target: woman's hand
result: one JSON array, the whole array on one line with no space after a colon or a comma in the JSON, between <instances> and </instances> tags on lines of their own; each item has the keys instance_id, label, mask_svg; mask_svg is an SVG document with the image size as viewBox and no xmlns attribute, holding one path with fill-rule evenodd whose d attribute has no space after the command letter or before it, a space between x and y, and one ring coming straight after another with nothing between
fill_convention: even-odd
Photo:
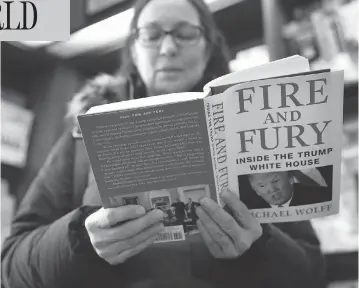
<instances>
[{"instance_id":1,"label":"woman's hand","mask_svg":"<svg viewBox=\"0 0 359 288\"><path fill-rule=\"evenodd\" d=\"M232 216L228 213L212 200L207 197L202 198L200 201L201 206L196 208L197 215L199 218L197 224L202 237L207 246L214 257L217 258L227 259L236 258L240 256L251 247L251 246L262 234L262 228L259 222L254 218L252 216L244 203L240 201L236 195L227 191L221 192L221 198L225 205L230 209Z\"/></svg>"},{"instance_id":2,"label":"woman's hand","mask_svg":"<svg viewBox=\"0 0 359 288\"><path fill-rule=\"evenodd\" d=\"M163 211L156 209L146 214L144 207L137 205L128 205L114 208L101 209L87 217L85 221L85 226L89 235L93 248L99 256L112 265L122 263L131 257L137 254L153 243L156 239L157 235L161 232L164 226L162 222L163 220Z\"/></svg>"}]
</instances>

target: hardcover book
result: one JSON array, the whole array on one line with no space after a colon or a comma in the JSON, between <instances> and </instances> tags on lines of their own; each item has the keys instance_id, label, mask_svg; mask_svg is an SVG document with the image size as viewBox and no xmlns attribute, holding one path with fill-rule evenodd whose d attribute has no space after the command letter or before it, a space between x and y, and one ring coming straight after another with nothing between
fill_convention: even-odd
<instances>
[{"instance_id":1,"label":"hardcover book","mask_svg":"<svg viewBox=\"0 0 359 288\"><path fill-rule=\"evenodd\" d=\"M339 211L341 143L343 116L343 71L320 70L310 71L308 60L300 56L293 56L223 76L208 83L202 93L177 93L132 100L93 107L85 114L77 117L104 207L113 207L131 204L140 204L147 210L160 209L165 213L165 232L160 235L157 242L184 240L187 235L197 232L195 207L199 205L199 199L204 196L210 197L221 205L219 194L224 188L228 188L235 193L261 223L299 221L335 214Z\"/></svg>"}]
</instances>

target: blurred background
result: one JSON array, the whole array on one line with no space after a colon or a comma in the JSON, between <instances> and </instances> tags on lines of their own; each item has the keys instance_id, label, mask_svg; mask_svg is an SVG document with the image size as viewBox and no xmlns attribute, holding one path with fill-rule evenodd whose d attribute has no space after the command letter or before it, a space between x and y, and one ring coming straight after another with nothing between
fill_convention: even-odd
<instances>
[{"instance_id":1,"label":"blurred background","mask_svg":"<svg viewBox=\"0 0 359 288\"><path fill-rule=\"evenodd\" d=\"M1 243L8 234L10 221L31 182L44 162L51 148L66 127L64 119L68 102L83 84L85 80L101 72L113 73L121 66L120 54L133 12L131 0L71 0L71 38L65 42L43 42L45 41L1 42L1 218ZM358 91L358 1L340 0L207 0L218 25L224 34L231 50L231 70L236 71L295 54L299 54L308 58L313 69L336 68L345 70L344 117L344 134L339 136L343 138L341 205L340 214L322 219L312 221L321 241L328 265L328 287L358 287Z\"/></svg>"}]
</instances>

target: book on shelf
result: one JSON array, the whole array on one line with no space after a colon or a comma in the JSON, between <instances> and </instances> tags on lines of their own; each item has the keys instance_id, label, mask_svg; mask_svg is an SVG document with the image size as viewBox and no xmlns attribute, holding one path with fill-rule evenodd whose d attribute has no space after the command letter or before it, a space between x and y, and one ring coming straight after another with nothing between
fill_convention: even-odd
<instances>
[{"instance_id":1,"label":"book on shelf","mask_svg":"<svg viewBox=\"0 0 359 288\"><path fill-rule=\"evenodd\" d=\"M195 207L199 205L199 198L208 196L222 206L219 194L225 187L235 193L261 223L305 220L338 213L340 184L341 142L343 114L343 71L320 70L310 71L308 60L300 56L293 56L225 75L206 84L202 93L177 93L132 100L93 107L85 114L77 116L80 127L104 208L133 204L143 205L146 210L159 209L165 212L166 233L159 241L178 241L197 231Z\"/></svg>"}]
</instances>

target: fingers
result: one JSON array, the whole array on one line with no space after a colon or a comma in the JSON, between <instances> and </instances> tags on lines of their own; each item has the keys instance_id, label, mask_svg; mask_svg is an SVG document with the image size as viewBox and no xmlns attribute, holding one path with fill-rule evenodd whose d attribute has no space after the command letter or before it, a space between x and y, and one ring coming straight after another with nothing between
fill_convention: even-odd
<instances>
[{"instance_id":1,"label":"fingers","mask_svg":"<svg viewBox=\"0 0 359 288\"><path fill-rule=\"evenodd\" d=\"M217 225L231 237L235 242L239 240L239 236L242 232L243 229L237 223L234 218L225 211L217 204L209 198L205 197L200 200L201 206L206 213L201 214L206 218L204 220L199 216L201 218L202 222L207 221L206 215L209 215Z\"/></svg>"},{"instance_id":2,"label":"fingers","mask_svg":"<svg viewBox=\"0 0 359 288\"><path fill-rule=\"evenodd\" d=\"M234 245L231 238L227 233L223 231L217 223L200 207L198 207L196 211L201 223L213 240L221 248L222 254L229 255L234 255L237 253ZM231 234L239 233L238 232L236 228L239 226L235 223L234 227L231 227L232 230ZM223 212L227 214L227 213L223 211Z\"/></svg>"},{"instance_id":3,"label":"fingers","mask_svg":"<svg viewBox=\"0 0 359 288\"><path fill-rule=\"evenodd\" d=\"M253 217L244 203L233 193L227 190L226 190L221 193L221 197L223 201L231 211L231 214L240 226L243 232L241 233L240 238L237 238L235 243L238 251L241 253L249 249L253 242L257 240L262 234L262 228L258 220Z\"/></svg>"},{"instance_id":4,"label":"fingers","mask_svg":"<svg viewBox=\"0 0 359 288\"><path fill-rule=\"evenodd\" d=\"M144 215L145 211L144 207L139 205L129 205L113 208L108 208L106 209L102 208L92 214L86 219L85 224L87 230L92 231L93 229L104 228L109 228L116 224L130 219L134 219Z\"/></svg>"},{"instance_id":5,"label":"fingers","mask_svg":"<svg viewBox=\"0 0 359 288\"><path fill-rule=\"evenodd\" d=\"M131 237L137 234L157 223L163 220L163 211L156 209L143 216L134 220L132 220L121 225L107 230L103 232L110 235L104 235L110 238L119 240L124 239Z\"/></svg>"},{"instance_id":6,"label":"fingers","mask_svg":"<svg viewBox=\"0 0 359 288\"><path fill-rule=\"evenodd\" d=\"M99 243L99 242L95 243L98 251L102 258L106 259L107 258L112 258L111 256L119 253L119 251L124 251L140 245L144 242L153 237L157 237L158 234L162 231L164 227L163 223L156 223L150 227L131 237L125 240L115 239L115 242L109 244L108 242Z\"/></svg>"},{"instance_id":7,"label":"fingers","mask_svg":"<svg viewBox=\"0 0 359 288\"><path fill-rule=\"evenodd\" d=\"M89 216L85 221L85 225L89 235L91 243L98 255L110 264L122 263L131 256L136 254L152 243L156 238L159 233L163 230L164 226L160 221L163 220L163 212L157 209L143 215L145 212L142 206L136 205L129 205L115 208L103 209L97 210L101 212L96 214L96 212ZM114 225L120 222L123 222L119 225Z\"/></svg>"},{"instance_id":8,"label":"fingers","mask_svg":"<svg viewBox=\"0 0 359 288\"><path fill-rule=\"evenodd\" d=\"M216 203L211 199L207 197L203 197L200 201L201 206L203 209L205 211L212 217L214 221L218 222L222 222L231 221L231 217L232 218L228 213L224 213L223 209Z\"/></svg>"},{"instance_id":9,"label":"fingers","mask_svg":"<svg viewBox=\"0 0 359 288\"><path fill-rule=\"evenodd\" d=\"M199 230L203 240L213 256L216 258L221 258L222 254L221 248L220 247L211 237L209 233L200 220L197 221L197 226Z\"/></svg>"},{"instance_id":10,"label":"fingers","mask_svg":"<svg viewBox=\"0 0 359 288\"><path fill-rule=\"evenodd\" d=\"M235 194L227 190L224 190L221 194L221 198L225 205L227 205L231 211L231 213L234 218L238 223L240 225L244 228L246 229L251 227L254 219L246 206Z\"/></svg>"},{"instance_id":11,"label":"fingers","mask_svg":"<svg viewBox=\"0 0 359 288\"><path fill-rule=\"evenodd\" d=\"M219 205L209 198L205 197L200 200L201 207L197 207L196 211L199 218L198 225L200 231L203 239L214 257L219 258L237 258L250 248L253 243L262 235L262 229L259 222L254 218L252 216L247 208L238 198L235 194L227 191L221 193L221 197L223 202L231 213L231 215L224 210Z\"/></svg>"},{"instance_id":12,"label":"fingers","mask_svg":"<svg viewBox=\"0 0 359 288\"><path fill-rule=\"evenodd\" d=\"M164 230L164 224L162 223L157 223L155 224L154 224L148 228L132 237L133 238L128 239L128 242L130 246L134 247L144 242L148 239L154 237L152 236L156 236Z\"/></svg>"},{"instance_id":13,"label":"fingers","mask_svg":"<svg viewBox=\"0 0 359 288\"><path fill-rule=\"evenodd\" d=\"M119 254L107 259L106 261L112 265L116 265L122 263L133 256L139 253L143 250L149 246L156 240L157 236L158 235L154 236L153 236L144 242L135 247L131 248L120 253Z\"/></svg>"}]
</instances>

